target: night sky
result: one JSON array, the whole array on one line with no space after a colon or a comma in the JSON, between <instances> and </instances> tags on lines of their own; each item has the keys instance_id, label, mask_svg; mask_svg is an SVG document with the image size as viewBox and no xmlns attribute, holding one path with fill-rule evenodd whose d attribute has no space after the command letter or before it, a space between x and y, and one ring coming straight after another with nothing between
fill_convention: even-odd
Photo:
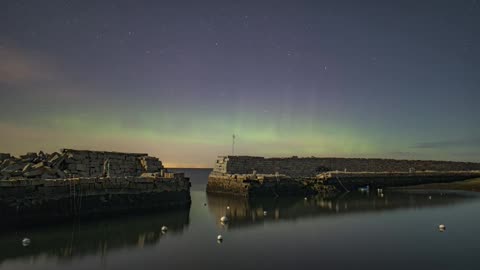
<instances>
[{"instance_id":1,"label":"night sky","mask_svg":"<svg viewBox=\"0 0 480 270\"><path fill-rule=\"evenodd\" d=\"M55 151L64 147L99 150L145 152L158 157L170 166L212 166L217 155L231 153L232 134L236 134L236 154L270 156L293 156L378 157L480 161L480 1L239 1L9 1L1 0L0 8L0 151L18 155L28 151Z\"/></svg>"}]
</instances>

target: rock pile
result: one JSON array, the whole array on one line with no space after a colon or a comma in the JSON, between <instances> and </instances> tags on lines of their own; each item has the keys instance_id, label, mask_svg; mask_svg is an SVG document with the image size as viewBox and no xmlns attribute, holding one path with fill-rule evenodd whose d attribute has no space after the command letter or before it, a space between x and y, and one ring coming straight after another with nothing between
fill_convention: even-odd
<instances>
[{"instance_id":1,"label":"rock pile","mask_svg":"<svg viewBox=\"0 0 480 270\"><path fill-rule=\"evenodd\" d=\"M30 152L17 158L7 154L0 154L0 180L30 178L52 179L57 178L84 177L110 177L139 176L144 173L157 174L163 171L163 165L159 159L145 154L110 152L96 151L87 151L68 149L62 149L61 151L48 154L41 151L38 153Z\"/></svg>"},{"instance_id":2,"label":"rock pile","mask_svg":"<svg viewBox=\"0 0 480 270\"><path fill-rule=\"evenodd\" d=\"M14 157L9 154L2 154L0 160L2 160L0 167L0 179L4 180L12 178L41 178L45 179L52 178L65 178L66 174L60 167L64 161L64 157L60 153L55 152L51 154L46 154L41 151L38 153L32 152L22 155L18 158Z\"/></svg>"}]
</instances>

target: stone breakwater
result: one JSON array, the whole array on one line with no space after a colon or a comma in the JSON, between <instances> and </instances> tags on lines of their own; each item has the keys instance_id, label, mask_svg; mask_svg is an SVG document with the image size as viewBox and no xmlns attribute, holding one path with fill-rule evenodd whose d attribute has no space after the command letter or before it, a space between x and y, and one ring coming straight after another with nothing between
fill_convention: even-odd
<instances>
[{"instance_id":1,"label":"stone breakwater","mask_svg":"<svg viewBox=\"0 0 480 270\"><path fill-rule=\"evenodd\" d=\"M309 177L313 177L320 173L330 171L365 172L394 172L425 171L463 171L480 170L480 163L464 162L438 161L414 160L378 159L362 158L325 158L309 157L301 158L297 157L283 158L270 158L246 156L219 156L213 168L215 172L230 174L250 174L254 171L259 174L273 174L277 173L292 176Z\"/></svg>"},{"instance_id":2,"label":"stone breakwater","mask_svg":"<svg viewBox=\"0 0 480 270\"><path fill-rule=\"evenodd\" d=\"M219 156L209 177L206 191L214 193L230 193L244 196L263 195L307 195L320 192L330 192L336 189L347 190L353 189L363 185L369 185L382 187L410 185L439 182L448 182L469 179L480 176L480 163L440 161L379 159L349 158L317 158L313 157L305 158L292 157L288 158L272 158L241 156Z\"/></svg>"},{"instance_id":3,"label":"stone breakwater","mask_svg":"<svg viewBox=\"0 0 480 270\"><path fill-rule=\"evenodd\" d=\"M37 153L33 152L28 153L19 157L14 157L9 154L0 154L0 179L4 180L24 178L40 178L44 179L82 177L90 177L109 176L113 177L124 176L138 176L144 173L158 173L162 172L163 166L161 162L158 158L148 156L148 154L138 153L129 153L94 151L87 151L68 149L62 149L61 151L48 154L41 152Z\"/></svg>"},{"instance_id":4,"label":"stone breakwater","mask_svg":"<svg viewBox=\"0 0 480 270\"><path fill-rule=\"evenodd\" d=\"M0 156L2 180L0 180L0 216L4 219L22 220L29 219L34 220L64 218L79 216L93 216L140 210L190 206L190 180L181 173L168 172L157 158L143 154L93 151L84 151L69 149L64 149L58 153L46 154L42 152L38 153L28 153L17 158L4 153Z\"/></svg>"},{"instance_id":5,"label":"stone breakwater","mask_svg":"<svg viewBox=\"0 0 480 270\"><path fill-rule=\"evenodd\" d=\"M304 195L313 195L319 193L326 193L334 191L334 186L323 185L323 181L320 181L313 177L292 177L284 175L260 174L223 174L213 171L209 176L207 187L207 192L246 196L244 197L255 196L281 196Z\"/></svg>"}]
</instances>

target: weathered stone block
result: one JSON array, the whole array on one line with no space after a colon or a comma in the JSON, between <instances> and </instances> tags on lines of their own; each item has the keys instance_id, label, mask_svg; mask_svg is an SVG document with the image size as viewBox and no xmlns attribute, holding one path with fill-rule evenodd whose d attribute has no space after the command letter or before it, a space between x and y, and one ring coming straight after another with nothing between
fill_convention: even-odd
<instances>
[{"instance_id":1,"label":"weathered stone block","mask_svg":"<svg viewBox=\"0 0 480 270\"><path fill-rule=\"evenodd\" d=\"M23 175L26 177L34 177L42 175L45 171L45 169L43 168L36 168L34 169L33 169L29 171L24 173Z\"/></svg>"}]
</instances>

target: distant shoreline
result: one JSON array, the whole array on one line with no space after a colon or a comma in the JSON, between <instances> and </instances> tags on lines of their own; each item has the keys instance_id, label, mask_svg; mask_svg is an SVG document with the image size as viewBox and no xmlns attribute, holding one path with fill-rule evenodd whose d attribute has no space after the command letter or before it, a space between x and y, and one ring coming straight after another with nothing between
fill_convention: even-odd
<instances>
[{"instance_id":1,"label":"distant shoreline","mask_svg":"<svg viewBox=\"0 0 480 270\"><path fill-rule=\"evenodd\" d=\"M480 192L480 178L476 178L474 179L466 180L447 183L437 183L417 185L414 186L396 187L390 189L401 190L420 190L427 189L431 190L435 189L448 190L460 190L467 191Z\"/></svg>"}]
</instances>

